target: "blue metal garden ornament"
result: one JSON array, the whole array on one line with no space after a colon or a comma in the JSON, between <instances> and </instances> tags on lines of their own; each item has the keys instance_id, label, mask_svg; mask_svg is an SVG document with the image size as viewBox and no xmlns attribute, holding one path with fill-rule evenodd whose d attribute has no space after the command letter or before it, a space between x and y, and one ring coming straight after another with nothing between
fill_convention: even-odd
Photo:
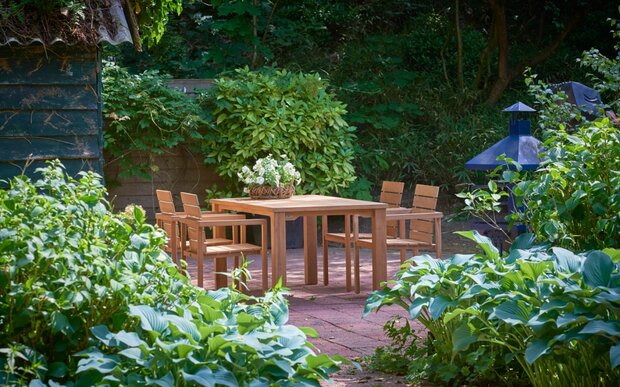
<instances>
[{"instance_id":1,"label":"blue metal garden ornament","mask_svg":"<svg viewBox=\"0 0 620 387\"><path fill-rule=\"evenodd\" d=\"M520 102L518 102L502 111L513 113L509 125L509 135L496 143L470 160L465 165L465 169L486 170L492 170L501 165L505 165L504 161L497 159L502 155L513 160L521 165L524 170L534 170L539 166L540 162L539 154L542 150L542 143L537 139L531 135L531 120L520 118L524 113L531 113L536 111L534 109Z\"/></svg>"}]
</instances>

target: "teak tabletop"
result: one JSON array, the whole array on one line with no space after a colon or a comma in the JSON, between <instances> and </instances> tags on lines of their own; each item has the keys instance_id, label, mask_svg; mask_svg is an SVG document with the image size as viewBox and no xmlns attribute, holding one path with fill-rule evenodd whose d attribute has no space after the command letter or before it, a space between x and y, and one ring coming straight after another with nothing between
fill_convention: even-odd
<instances>
[{"instance_id":1,"label":"teak tabletop","mask_svg":"<svg viewBox=\"0 0 620 387\"><path fill-rule=\"evenodd\" d=\"M317 253L317 217L325 215L358 215L371 218L372 222L373 245L372 250L372 283L373 289L378 289L381 282L387 280L386 229L386 214L387 204L383 203L327 196L319 195L295 195L288 199L275 199L259 200L248 198L233 198L211 199L212 208L214 212L234 211L267 216L270 218L272 266L272 287L281 277L283 285L286 285L286 219L303 216L304 222L304 252L305 280L306 284L317 284L318 280ZM226 277L217 276L216 283L217 287L225 286ZM216 271L225 271L226 267L217 267Z\"/></svg>"}]
</instances>

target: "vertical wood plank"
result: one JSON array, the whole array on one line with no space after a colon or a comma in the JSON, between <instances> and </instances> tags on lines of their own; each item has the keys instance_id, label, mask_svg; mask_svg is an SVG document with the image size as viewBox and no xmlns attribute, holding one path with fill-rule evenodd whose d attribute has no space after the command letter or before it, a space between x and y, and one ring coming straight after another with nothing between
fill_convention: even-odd
<instances>
[{"instance_id":1,"label":"vertical wood plank","mask_svg":"<svg viewBox=\"0 0 620 387\"><path fill-rule=\"evenodd\" d=\"M378 290L380 287L380 283L387 280L387 254L386 231L386 208L381 208L379 209L374 209L372 213L372 232L373 236L372 261L373 268L372 273L372 286L373 290Z\"/></svg>"},{"instance_id":2,"label":"vertical wood plank","mask_svg":"<svg viewBox=\"0 0 620 387\"><path fill-rule=\"evenodd\" d=\"M317 237L317 217L313 215L311 216L304 216L303 222L304 226L304 255L305 277L305 283L310 285L318 283Z\"/></svg>"},{"instance_id":3,"label":"vertical wood plank","mask_svg":"<svg viewBox=\"0 0 620 387\"><path fill-rule=\"evenodd\" d=\"M286 274L286 220L285 213L279 212L271 214L271 237L272 259L272 272L273 274L272 283L274 287L280 277L282 280L282 285L286 286L287 277Z\"/></svg>"}]
</instances>

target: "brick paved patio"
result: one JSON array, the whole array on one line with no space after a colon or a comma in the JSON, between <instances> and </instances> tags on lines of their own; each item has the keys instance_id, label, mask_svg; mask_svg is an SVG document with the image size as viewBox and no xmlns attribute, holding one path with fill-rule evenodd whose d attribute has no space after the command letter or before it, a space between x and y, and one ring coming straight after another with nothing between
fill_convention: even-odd
<instances>
[{"instance_id":1,"label":"brick paved patio","mask_svg":"<svg viewBox=\"0 0 620 387\"><path fill-rule=\"evenodd\" d=\"M393 315L407 316L403 308L393 307L385 308L364 318L362 316L365 300L371 292L371 259L369 250L362 250L360 261L361 293L347 292L345 288L344 248L330 247L330 285L323 286L322 269L322 258L319 256L319 285L304 285L303 249L287 249L287 268L290 310L290 323L299 326L308 326L317 330L321 338L311 340L321 352L332 355L339 354L351 359L371 354L376 347L390 344L383 331L383 325ZM253 294L260 294L260 257L250 264L252 279L249 284ZM398 252L389 252L388 263L388 279L398 271L400 261ZM205 270L206 288L213 288L212 261L206 261ZM188 265L191 276L195 278L196 269L195 262L189 260Z\"/></svg>"},{"instance_id":2,"label":"brick paved patio","mask_svg":"<svg viewBox=\"0 0 620 387\"><path fill-rule=\"evenodd\" d=\"M304 285L303 249L287 249L287 269L290 311L289 323L299 326L313 327L321 337L309 339L320 352L332 355L338 354L354 360L371 355L377 347L389 345L390 341L383 331L384 324L393 316L407 317L406 310L395 306L383 308L363 319L362 315L366 299L371 292L371 259L369 250L363 250L360 258L361 284L361 293L347 292L345 286L344 248L330 246L330 285L323 286L322 269L322 258L319 251L318 261L319 283L315 285ZM351 385L360 386L394 386L404 384L403 378L358 370L349 367L334 376L334 382L330 386L335 387ZM451 234L454 229L463 229L461 224L444 226L444 258L457 252L465 253L471 245L456 242ZM248 283L254 294L260 294L260 256L249 265L253 279ZM399 253L395 251L388 251L388 279L392 278L399 268ZM207 261L205 270L206 288L213 288L212 262ZM188 266L191 276L195 279L196 269L195 262L189 261Z\"/></svg>"}]
</instances>

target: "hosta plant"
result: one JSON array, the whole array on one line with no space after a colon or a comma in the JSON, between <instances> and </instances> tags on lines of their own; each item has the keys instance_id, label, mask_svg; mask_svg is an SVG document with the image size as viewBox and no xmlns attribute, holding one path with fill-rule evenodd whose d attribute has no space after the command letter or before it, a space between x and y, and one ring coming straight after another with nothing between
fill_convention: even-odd
<instances>
[{"instance_id":1,"label":"hosta plant","mask_svg":"<svg viewBox=\"0 0 620 387\"><path fill-rule=\"evenodd\" d=\"M384 305L397 304L407 309L412 317L427 327L428 334L424 343L429 361L425 371L431 378L460 382L494 378L496 383L515 383L525 376L534 386L589 385L613 385L620 377L620 251L611 249L577 254L563 248L533 245L534 237L530 234L521 235L513 244L509 255L502 257L489 239L474 232L460 233L477 242L481 249L479 254L460 255L444 260L423 256L414 257L404 265L391 286L372 294L367 302L365 314ZM488 367L482 368L468 360L474 354L481 354Z\"/></svg>"},{"instance_id":2,"label":"hosta plant","mask_svg":"<svg viewBox=\"0 0 620 387\"><path fill-rule=\"evenodd\" d=\"M34 182L23 176L14 177L6 190L0 190L0 385L48 384L111 385L157 384L162 385L223 385L300 384L315 385L335 370L342 359L316 354L305 334L314 332L287 325L288 307L281 290L277 288L261 297L250 297L229 288L209 293L192 285L189 278L181 274L172 260L160 248L165 242L163 232L146 223L145 214L138 206L125 213L111 214L100 178L92 173L84 173L76 180L66 176L60 163L55 162L40 171L41 179Z\"/></svg>"}]
</instances>

